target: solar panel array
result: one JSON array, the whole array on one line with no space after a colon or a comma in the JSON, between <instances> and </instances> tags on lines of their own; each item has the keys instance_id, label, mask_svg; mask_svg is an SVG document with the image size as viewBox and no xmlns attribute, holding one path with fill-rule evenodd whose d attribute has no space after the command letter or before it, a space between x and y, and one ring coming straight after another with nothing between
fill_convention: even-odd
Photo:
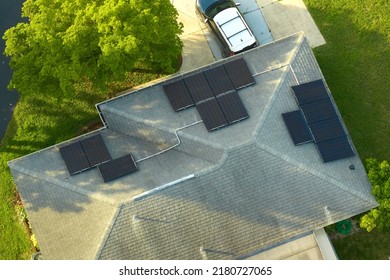
<instances>
[{"instance_id":1,"label":"solar panel array","mask_svg":"<svg viewBox=\"0 0 390 280\"><path fill-rule=\"evenodd\" d=\"M90 169L90 165L80 142L76 142L66 146L60 147L60 152L70 174L71 175L73 175L83 171L86 170Z\"/></svg>"},{"instance_id":2,"label":"solar panel array","mask_svg":"<svg viewBox=\"0 0 390 280\"><path fill-rule=\"evenodd\" d=\"M202 119L209 132L234 123L249 117L247 112L236 90L254 84L255 81L244 59L240 58L210 68L185 77L183 79L174 81L164 85L163 88L174 111L178 111L190 107L195 104Z\"/></svg>"},{"instance_id":3,"label":"solar panel array","mask_svg":"<svg viewBox=\"0 0 390 280\"><path fill-rule=\"evenodd\" d=\"M203 72L200 72L193 75L184 78L184 81L195 103L196 104L206 99L214 97L213 91L212 90Z\"/></svg>"},{"instance_id":4,"label":"solar panel array","mask_svg":"<svg viewBox=\"0 0 390 280\"><path fill-rule=\"evenodd\" d=\"M112 160L111 159L111 157L100 134L90 137L86 138L80 141L81 144L87 159L91 167L93 167L101 163Z\"/></svg>"},{"instance_id":5,"label":"solar panel array","mask_svg":"<svg viewBox=\"0 0 390 280\"><path fill-rule=\"evenodd\" d=\"M319 151L324 162L328 162L353 156L355 154L351 147L348 139L347 136L343 136L345 137L336 138L326 141L318 143L317 142L317 147Z\"/></svg>"},{"instance_id":6,"label":"solar panel array","mask_svg":"<svg viewBox=\"0 0 390 280\"><path fill-rule=\"evenodd\" d=\"M168 84L165 84L163 87L165 92L175 112L183 109L185 109L194 105L194 102L183 80L181 79Z\"/></svg>"},{"instance_id":7,"label":"solar panel array","mask_svg":"<svg viewBox=\"0 0 390 280\"><path fill-rule=\"evenodd\" d=\"M223 112L222 111L216 99L214 98L210 98L212 99L207 100L196 105L199 113L208 131L210 131L221 128L222 127L227 125L228 123Z\"/></svg>"},{"instance_id":8,"label":"solar panel array","mask_svg":"<svg viewBox=\"0 0 390 280\"><path fill-rule=\"evenodd\" d=\"M60 153L71 176L81 172L85 171L97 166L103 178L104 182L107 182L119 177L138 170L133 158L130 154L118 159L112 160L102 137L100 134L95 134L97 135L82 139L76 142L60 147Z\"/></svg>"},{"instance_id":9,"label":"solar panel array","mask_svg":"<svg viewBox=\"0 0 390 280\"><path fill-rule=\"evenodd\" d=\"M60 147L60 152L70 174L73 175L89 169L101 163L111 160L111 158L100 134L99 134L83 139L77 142L72 143L68 145Z\"/></svg>"},{"instance_id":10,"label":"solar panel array","mask_svg":"<svg viewBox=\"0 0 390 280\"><path fill-rule=\"evenodd\" d=\"M355 154L349 141L345 130L338 115L328 92L322 80L317 80L300 85L292 86L292 90L299 106L301 114L304 118L298 117L298 111L282 114L291 136L295 144L308 142L300 142L307 137L306 130L307 126L322 158L323 162L328 162L352 156Z\"/></svg>"},{"instance_id":11,"label":"solar panel array","mask_svg":"<svg viewBox=\"0 0 390 280\"><path fill-rule=\"evenodd\" d=\"M313 140L313 138L311 134L308 126L301 111L299 110L295 110L297 111L294 111L282 114L283 119L286 125L290 135L295 145L299 145L314 141Z\"/></svg>"},{"instance_id":12,"label":"solar panel array","mask_svg":"<svg viewBox=\"0 0 390 280\"><path fill-rule=\"evenodd\" d=\"M232 91L234 92L228 92L228 93L217 96L217 100L229 124L231 124L245 119L249 117L249 116L241 100L236 91Z\"/></svg>"},{"instance_id":13,"label":"solar panel array","mask_svg":"<svg viewBox=\"0 0 390 280\"><path fill-rule=\"evenodd\" d=\"M205 76L215 96L231 91L235 89L233 84L228 75L223 65L219 65L219 66L214 67L204 71Z\"/></svg>"},{"instance_id":14,"label":"solar panel array","mask_svg":"<svg viewBox=\"0 0 390 280\"><path fill-rule=\"evenodd\" d=\"M245 61L243 58L242 58L230 61L223 65L232 82L236 90L253 84L255 83L255 81L252 75L249 70Z\"/></svg>"},{"instance_id":15,"label":"solar panel array","mask_svg":"<svg viewBox=\"0 0 390 280\"><path fill-rule=\"evenodd\" d=\"M131 154L129 154L113 160L102 164L98 165L98 169L102 177L104 182L108 182L118 178L134 172L138 170L138 168Z\"/></svg>"},{"instance_id":16,"label":"solar panel array","mask_svg":"<svg viewBox=\"0 0 390 280\"><path fill-rule=\"evenodd\" d=\"M346 135L345 131L338 118L332 118L334 119L330 119L323 121L322 121L315 123L310 124L310 128L314 137L315 142L318 143L341 137Z\"/></svg>"},{"instance_id":17,"label":"solar panel array","mask_svg":"<svg viewBox=\"0 0 390 280\"><path fill-rule=\"evenodd\" d=\"M333 104L329 98L328 98L311 103L302 105L301 109L308 123L309 124L314 123L332 118L336 118L338 117L334 107Z\"/></svg>"},{"instance_id":18,"label":"solar panel array","mask_svg":"<svg viewBox=\"0 0 390 280\"><path fill-rule=\"evenodd\" d=\"M321 79L310 82L294 86L291 87L297 100L299 106L300 105L301 107L301 105L317 101L323 99L327 99L329 96L322 79Z\"/></svg>"}]
</instances>

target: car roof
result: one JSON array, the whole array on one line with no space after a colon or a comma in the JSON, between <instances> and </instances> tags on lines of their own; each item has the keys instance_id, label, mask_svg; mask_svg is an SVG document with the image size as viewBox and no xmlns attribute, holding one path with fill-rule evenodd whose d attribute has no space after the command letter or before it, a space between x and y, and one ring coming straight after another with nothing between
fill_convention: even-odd
<instances>
[{"instance_id":1,"label":"car roof","mask_svg":"<svg viewBox=\"0 0 390 280\"><path fill-rule=\"evenodd\" d=\"M237 9L238 8L229 8L222 11L215 16L214 20L217 26L221 32L229 47L231 51L236 52L240 51L244 48L256 42L256 40L253 34Z\"/></svg>"}]
</instances>

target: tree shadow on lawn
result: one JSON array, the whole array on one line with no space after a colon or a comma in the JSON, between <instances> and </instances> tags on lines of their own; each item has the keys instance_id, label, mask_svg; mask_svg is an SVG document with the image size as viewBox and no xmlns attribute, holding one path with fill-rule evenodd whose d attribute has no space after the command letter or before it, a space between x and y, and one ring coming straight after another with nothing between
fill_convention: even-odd
<instances>
[{"instance_id":1,"label":"tree shadow on lawn","mask_svg":"<svg viewBox=\"0 0 390 280\"><path fill-rule=\"evenodd\" d=\"M66 98L46 96L22 97L15 111L15 115L11 125L13 132L13 137L9 139L3 148L4 152L14 153L13 159L63 141L76 136L82 126L90 122L99 118L99 117L94 105L101 100L100 96L85 93L81 98L64 97Z\"/></svg>"}]
</instances>

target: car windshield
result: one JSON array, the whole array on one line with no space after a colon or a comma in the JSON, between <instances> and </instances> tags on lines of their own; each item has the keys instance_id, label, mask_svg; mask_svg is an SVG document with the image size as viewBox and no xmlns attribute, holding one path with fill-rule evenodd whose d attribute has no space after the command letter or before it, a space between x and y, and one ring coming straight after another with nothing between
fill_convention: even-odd
<instances>
[{"instance_id":1,"label":"car windshield","mask_svg":"<svg viewBox=\"0 0 390 280\"><path fill-rule=\"evenodd\" d=\"M229 0L199 0L199 5L202 10L207 17L212 18L221 11L228 8L233 7L235 7L235 3L233 1Z\"/></svg>"}]
</instances>

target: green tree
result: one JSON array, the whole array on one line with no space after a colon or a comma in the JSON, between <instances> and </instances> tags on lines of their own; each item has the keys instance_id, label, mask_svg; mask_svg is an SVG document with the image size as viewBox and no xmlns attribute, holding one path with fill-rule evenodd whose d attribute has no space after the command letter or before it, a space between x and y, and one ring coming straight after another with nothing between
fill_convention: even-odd
<instances>
[{"instance_id":1,"label":"green tree","mask_svg":"<svg viewBox=\"0 0 390 280\"><path fill-rule=\"evenodd\" d=\"M28 23L20 23L6 31L3 38L6 42L5 54L11 57L10 66L14 72L9 88L17 89L21 94L32 94L37 92L54 94L55 92L66 93L74 92L74 84L83 81L87 82L95 88L105 88L109 82L122 82L128 73L137 67L150 71L164 73L172 73L175 69L182 50L182 43L178 37L182 32L182 24L177 22L178 13L169 0L26 0L23 6L22 15L28 18Z\"/></svg>"},{"instance_id":2,"label":"green tree","mask_svg":"<svg viewBox=\"0 0 390 280\"><path fill-rule=\"evenodd\" d=\"M375 159L367 159L368 176L373 187L372 193L376 198L380 206L371 210L362 217L360 222L360 226L370 232L375 228L381 230L381 229L390 227L390 164L386 161L381 162Z\"/></svg>"}]
</instances>

